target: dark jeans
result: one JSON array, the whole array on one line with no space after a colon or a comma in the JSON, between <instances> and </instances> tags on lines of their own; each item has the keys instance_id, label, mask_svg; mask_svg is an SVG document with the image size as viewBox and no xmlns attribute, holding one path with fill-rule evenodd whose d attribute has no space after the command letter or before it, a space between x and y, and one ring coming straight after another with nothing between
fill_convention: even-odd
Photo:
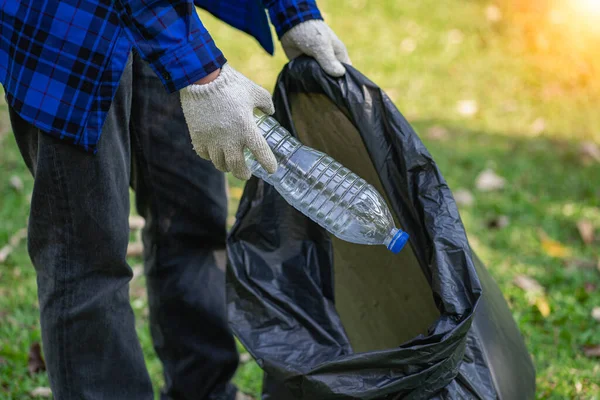
<instances>
[{"instance_id":1,"label":"dark jeans","mask_svg":"<svg viewBox=\"0 0 600 400\"><path fill-rule=\"evenodd\" d=\"M137 209L147 220L143 233L145 268L148 291L151 331L155 349L164 366L165 399L235 399L235 388L228 383L238 365L238 353L226 319L224 277L224 255L227 211L225 176L194 154L177 93L169 96L151 69L136 56L132 56L105 124L97 155L92 155L41 132L11 111L11 122L21 152L35 179L29 223L28 250L37 273L43 344L52 389L57 400L105 399L110 400L153 399L152 388L136 333L134 317L129 301L129 283L133 273L126 260L129 232L129 185L136 191Z\"/></svg>"}]
</instances>

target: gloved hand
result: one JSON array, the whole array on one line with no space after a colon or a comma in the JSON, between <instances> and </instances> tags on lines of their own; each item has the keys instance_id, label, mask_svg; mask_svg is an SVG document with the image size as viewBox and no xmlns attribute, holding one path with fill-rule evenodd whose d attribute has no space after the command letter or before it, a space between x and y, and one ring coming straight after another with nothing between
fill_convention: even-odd
<instances>
[{"instance_id":1,"label":"gloved hand","mask_svg":"<svg viewBox=\"0 0 600 400\"><path fill-rule=\"evenodd\" d=\"M224 172L232 172L237 178L246 180L251 177L251 173L245 162L244 149L248 148L267 172L274 173L277 168L276 158L254 121L253 110L257 108L269 115L275 113L270 93L244 76L226 63L217 78L212 82L200 85L194 84L181 90L180 97L184 114L190 133L194 149L200 157L212 161L216 168Z\"/></svg>"},{"instance_id":2,"label":"gloved hand","mask_svg":"<svg viewBox=\"0 0 600 400\"><path fill-rule=\"evenodd\" d=\"M313 57L328 75L339 77L345 75L345 69L341 62L352 65L345 46L327 24L321 20L310 20L301 23L295 26L283 35L281 42L283 48L288 58L291 60L303 54Z\"/></svg>"}]
</instances>

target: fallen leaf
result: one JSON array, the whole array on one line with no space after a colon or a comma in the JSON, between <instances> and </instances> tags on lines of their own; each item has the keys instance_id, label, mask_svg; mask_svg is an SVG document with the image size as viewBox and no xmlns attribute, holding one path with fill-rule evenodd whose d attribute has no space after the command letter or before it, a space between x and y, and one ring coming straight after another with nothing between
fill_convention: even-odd
<instances>
[{"instance_id":1,"label":"fallen leaf","mask_svg":"<svg viewBox=\"0 0 600 400\"><path fill-rule=\"evenodd\" d=\"M27 237L27 229L23 228L13 234L9 240L9 245L16 247L20 244L21 241Z\"/></svg>"},{"instance_id":2,"label":"fallen leaf","mask_svg":"<svg viewBox=\"0 0 600 400\"><path fill-rule=\"evenodd\" d=\"M506 180L498 175L491 169L486 169L480 173L476 179L475 184L476 188L481 191L492 191L499 190L504 188L506 184Z\"/></svg>"},{"instance_id":3,"label":"fallen leaf","mask_svg":"<svg viewBox=\"0 0 600 400\"><path fill-rule=\"evenodd\" d=\"M588 245L594 242L594 227L590 220L581 220L577 222L577 228L581 237L583 242Z\"/></svg>"},{"instance_id":4,"label":"fallen leaf","mask_svg":"<svg viewBox=\"0 0 600 400\"><path fill-rule=\"evenodd\" d=\"M230 228L234 225L236 221L236 217L234 216L228 216L227 218L227 222L228 228Z\"/></svg>"},{"instance_id":5,"label":"fallen leaf","mask_svg":"<svg viewBox=\"0 0 600 400\"><path fill-rule=\"evenodd\" d=\"M544 296L539 296L535 301L535 305L540 313L544 318L547 318L550 314L550 308L549 304L547 300Z\"/></svg>"},{"instance_id":6,"label":"fallen leaf","mask_svg":"<svg viewBox=\"0 0 600 400\"><path fill-rule=\"evenodd\" d=\"M134 300L133 300L131 304L132 304L132 308L139 310L143 308L145 304L143 299L138 298Z\"/></svg>"},{"instance_id":7,"label":"fallen leaf","mask_svg":"<svg viewBox=\"0 0 600 400\"><path fill-rule=\"evenodd\" d=\"M575 389L577 394L580 394L583 389L583 383L582 385L581 381L577 381L575 385Z\"/></svg>"},{"instance_id":8,"label":"fallen leaf","mask_svg":"<svg viewBox=\"0 0 600 400\"><path fill-rule=\"evenodd\" d=\"M229 192L232 198L239 200L241 197L243 193L243 189L239 187L235 186L229 188Z\"/></svg>"},{"instance_id":9,"label":"fallen leaf","mask_svg":"<svg viewBox=\"0 0 600 400\"><path fill-rule=\"evenodd\" d=\"M594 162L600 162L600 148L597 143L591 142L583 142L579 148L579 154L582 161L586 164L590 164Z\"/></svg>"},{"instance_id":10,"label":"fallen leaf","mask_svg":"<svg viewBox=\"0 0 600 400\"><path fill-rule=\"evenodd\" d=\"M507 101L502 104L502 110L507 113L513 113L519 110L518 104L515 102L511 100Z\"/></svg>"},{"instance_id":11,"label":"fallen leaf","mask_svg":"<svg viewBox=\"0 0 600 400\"><path fill-rule=\"evenodd\" d=\"M540 237L541 243L542 248L546 254L552 257L559 258L566 258L571 254L570 250L559 242L549 238L547 234L541 230L538 233Z\"/></svg>"},{"instance_id":12,"label":"fallen leaf","mask_svg":"<svg viewBox=\"0 0 600 400\"><path fill-rule=\"evenodd\" d=\"M567 203L562 206L561 211L563 215L568 217L572 216L575 212L575 204L571 203Z\"/></svg>"},{"instance_id":13,"label":"fallen leaf","mask_svg":"<svg viewBox=\"0 0 600 400\"><path fill-rule=\"evenodd\" d=\"M591 269L596 267L597 263L596 261L587 259L568 259L564 261L565 266L568 268L587 269Z\"/></svg>"},{"instance_id":14,"label":"fallen leaf","mask_svg":"<svg viewBox=\"0 0 600 400\"><path fill-rule=\"evenodd\" d=\"M128 244L127 253L127 257L131 257L140 256L143 254L143 244L140 242L132 242Z\"/></svg>"},{"instance_id":15,"label":"fallen leaf","mask_svg":"<svg viewBox=\"0 0 600 400\"><path fill-rule=\"evenodd\" d=\"M593 345L591 346L585 346L583 349L585 356L592 358L600 358L600 345Z\"/></svg>"},{"instance_id":16,"label":"fallen leaf","mask_svg":"<svg viewBox=\"0 0 600 400\"><path fill-rule=\"evenodd\" d=\"M600 322L600 307L594 307L591 313L592 318L599 322Z\"/></svg>"},{"instance_id":17,"label":"fallen leaf","mask_svg":"<svg viewBox=\"0 0 600 400\"><path fill-rule=\"evenodd\" d=\"M536 295L544 293L544 288L533 278L529 277L525 275L517 275L513 280L514 284L518 287L525 291L526 293Z\"/></svg>"},{"instance_id":18,"label":"fallen leaf","mask_svg":"<svg viewBox=\"0 0 600 400\"><path fill-rule=\"evenodd\" d=\"M250 354L248 353L243 353L241 354L240 355L239 360L241 364L245 364L249 362L252 358Z\"/></svg>"},{"instance_id":19,"label":"fallen leaf","mask_svg":"<svg viewBox=\"0 0 600 400\"><path fill-rule=\"evenodd\" d=\"M400 46L401 50L405 53L411 53L415 50L417 46L416 41L412 38L406 38L401 41Z\"/></svg>"},{"instance_id":20,"label":"fallen leaf","mask_svg":"<svg viewBox=\"0 0 600 400\"><path fill-rule=\"evenodd\" d=\"M561 97L565 95L564 90L560 84L557 84L554 83L546 85L542 88L541 94L544 100L548 100Z\"/></svg>"},{"instance_id":21,"label":"fallen leaf","mask_svg":"<svg viewBox=\"0 0 600 400\"><path fill-rule=\"evenodd\" d=\"M138 278L142 275L144 270L143 265L139 264L132 267L133 275L132 280L134 280Z\"/></svg>"},{"instance_id":22,"label":"fallen leaf","mask_svg":"<svg viewBox=\"0 0 600 400\"><path fill-rule=\"evenodd\" d=\"M41 353L41 347L39 343L35 341L30 347L28 357L28 369L31 374L35 374L46 370L46 366Z\"/></svg>"},{"instance_id":23,"label":"fallen leaf","mask_svg":"<svg viewBox=\"0 0 600 400\"><path fill-rule=\"evenodd\" d=\"M487 222L487 227L490 229L502 229L509 225L509 221L510 222L508 217L504 215L500 215L492 219Z\"/></svg>"},{"instance_id":24,"label":"fallen leaf","mask_svg":"<svg viewBox=\"0 0 600 400\"><path fill-rule=\"evenodd\" d=\"M8 257L12 251L13 249L13 247L9 245L6 245L1 248L0 249L0 263L3 263Z\"/></svg>"},{"instance_id":25,"label":"fallen leaf","mask_svg":"<svg viewBox=\"0 0 600 400\"><path fill-rule=\"evenodd\" d=\"M129 225L131 230L139 230L143 228L145 224L145 220L143 217L139 216L130 216L129 219Z\"/></svg>"},{"instance_id":26,"label":"fallen leaf","mask_svg":"<svg viewBox=\"0 0 600 400\"><path fill-rule=\"evenodd\" d=\"M30 396L35 397L39 397L48 398L52 396L52 392L50 388L48 387L37 387L30 392Z\"/></svg>"},{"instance_id":27,"label":"fallen leaf","mask_svg":"<svg viewBox=\"0 0 600 400\"><path fill-rule=\"evenodd\" d=\"M454 196L455 202L459 205L466 206L470 206L474 204L474 199L475 201L473 194L469 191L465 189L459 189L454 192Z\"/></svg>"},{"instance_id":28,"label":"fallen leaf","mask_svg":"<svg viewBox=\"0 0 600 400\"><path fill-rule=\"evenodd\" d=\"M594 284L590 282L586 282L585 284L584 282L584 290L589 294L595 292L595 291L597 288L598 287Z\"/></svg>"},{"instance_id":29,"label":"fallen leaf","mask_svg":"<svg viewBox=\"0 0 600 400\"><path fill-rule=\"evenodd\" d=\"M418 36L423 30L423 29L418 23L413 20L409 20L404 23L405 30L409 33L414 36Z\"/></svg>"},{"instance_id":30,"label":"fallen leaf","mask_svg":"<svg viewBox=\"0 0 600 400\"><path fill-rule=\"evenodd\" d=\"M544 119L542 118L538 118L532 123L531 127L531 131L535 136L539 135L545 131L546 127L546 123Z\"/></svg>"},{"instance_id":31,"label":"fallen leaf","mask_svg":"<svg viewBox=\"0 0 600 400\"><path fill-rule=\"evenodd\" d=\"M395 88L387 88L384 90L388 97L395 103L399 99L400 91ZM409 120L411 119L409 118L408 118Z\"/></svg>"},{"instance_id":32,"label":"fallen leaf","mask_svg":"<svg viewBox=\"0 0 600 400\"><path fill-rule=\"evenodd\" d=\"M525 291L529 304L534 305L543 317L546 318L550 315L551 311L549 303L546 297L544 288L534 279L525 275L517 275L513 281L515 285Z\"/></svg>"},{"instance_id":33,"label":"fallen leaf","mask_svg":"<svg viewBox=\"0 0 600 400\"><path fill-rule=\"evenodd\" d=\"M478 103L474 100L462 100L457 103L457 112L461 115L467 117L471 117L475 115L478 111Z\"/></svg>"},{"instance_id":34,"label":"fallen leaf","mask_svg":"<svg viewBox=\"0 0 600 400\"><path fill-rule=\"evenodd\" d=\"M11 186L14 189L18 192L22 192L24 188L24 186L23 182L19 176L14 175L12 176L11 176L9 181Z\"/></svg>"},{"instance_id":35,"label":"fallen leaf","mask_svg":"<svg viewBox=\"0 0 600 400\"><path fill-rule=\"evenodd\" d=\"M236 395L236 396L235 400L255 400L254 397L252 397L246 394L239 391L238 391Z\"/></svg>"},{"instance_id":36,"label":"fallen leaf","mask_svg":"<svg viewBox=\"0 0 600 400\"><path fill-rule=\"evenodd\" d=\"M494 5L489 5L485 10L485 14L487 19L491 22L497 22L501 20L502 19L502 15L501 11L498 6Z\"/></svg>"},{"instance_id":37,"label":"fallen leaf","mask_svg":"<svg viewBox=\"0 0 600 400\"><path fill-rule=\"evenodd\" d=\"M136 284L134 285L130 285L130 297L133 302L133 299L141 299L145 301L146 298L147 300L147 292L144 285Z\"/></svg>"},{"instance_id":38,"label":"fallen leaf","mask_svg":"<svg viewBox=\"0 0 600 400\"><path fill-rule=\"evenodd\" d=\"M27 235L27 229L22 229L13 234L9 239L9 243L4 246L0 249L0 263L3 263L9 256L12 252Z\"/></svg>"},{"instance_id":39,"label":"fallen leaf","mask_svg":"<svg viewBox=\"0 0 600 400\"><path fill-rule=\"evenodd\" d=\"M449 44L456 45L462 43L464 39L464 35L461 30L455 29L453 29L448 32L448 42Z\"/></svg>"},{"instance_id":40,"label":"fallen leaf","mask_svg":"<svg viewBox=\"0 0 600 400\"><path fill-rule=\"evenodd\" d=\"M436 125L432 127L431 127L427 130L426 137L429 139L439 141L444 141L448 139L448 130L442 126Z\"/></svg>"}]
</instances>

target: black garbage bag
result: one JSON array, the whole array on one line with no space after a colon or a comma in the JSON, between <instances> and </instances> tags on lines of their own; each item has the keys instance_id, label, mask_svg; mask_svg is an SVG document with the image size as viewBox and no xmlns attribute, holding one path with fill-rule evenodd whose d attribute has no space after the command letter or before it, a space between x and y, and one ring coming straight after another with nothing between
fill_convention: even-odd
<instances>
[{"instance_id":1,"label":"black garbage bag","mask_svg":"<svg viewBox=\"0 0 600 400\"><path fill-rule=\"evenodd\" d=\"M329 78L311 58L299 58L288 64L279 76L274 97L278 121L305 144L325 152L376 187L385 198L398 226L410 233L410 244L397 256L382 246L364 246L343 242L328 233L285 202L273 187L256 178L247 183L228 243L227 293L229 318L234 332L265 372L264 400L386 399L530 399L535 393L535 374L531 359L501 292L479 260L472 254L453 196L434 161L412 128L381 89L352 67L342 79Z\"/></svg>"}]
</instances>

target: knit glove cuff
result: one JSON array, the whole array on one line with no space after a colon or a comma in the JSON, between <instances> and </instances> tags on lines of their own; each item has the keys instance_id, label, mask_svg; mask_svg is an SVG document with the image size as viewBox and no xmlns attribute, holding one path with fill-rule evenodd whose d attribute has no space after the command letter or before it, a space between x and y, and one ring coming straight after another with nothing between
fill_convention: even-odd
<instances>
[{"instance_id":1,"label":"knit glove cuff","mask_svg":"<svg viewBox=\"0 0 600 400\"><path fill-rule=\"evenodd\" d=\"M226 64L222 67L221 71L216 79L206 84L196 84L188 86L182 90L182 97L185 92L189 100L203 101L209 99L215 95L228 95L232 85L245 85L249 82L251 87L256 85L228 64Z\"/></svg>"},{"instance_id":2,"label":"knit glove cuff","mask_svg":"<svg viewBox=\"0 0 600 400\"><path fill-rule=\"evenodd\" d=\"M217 78L212 82L201 85L191 85L180 91L181 104L194 149L200 157L212 161L216 168L225 172L231 172L240 179L250 179L251 173L245 162L244 149L248 148L267 172L274 173L277 168L276 159L254 120L253 112L256 107L268 115L273 114L274 108L270 93L244 76L226 63Z\"/></svg>"}]
</instances>

